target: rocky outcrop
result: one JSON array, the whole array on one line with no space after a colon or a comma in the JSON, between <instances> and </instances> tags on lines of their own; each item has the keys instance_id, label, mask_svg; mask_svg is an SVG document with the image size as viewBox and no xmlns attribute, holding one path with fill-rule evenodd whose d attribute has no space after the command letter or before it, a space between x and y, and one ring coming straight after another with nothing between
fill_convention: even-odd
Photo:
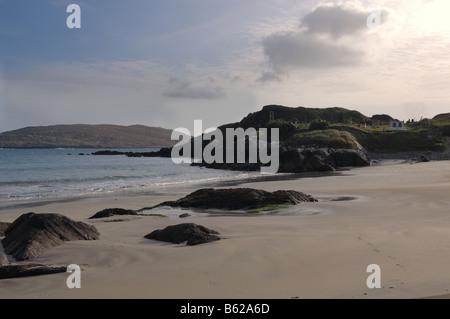
<instances>
[{"instance_id":1,"label":"rocky outcrop","mask_svg":"<svg viewBox=\"0 0 450 319\"><path fill-rule=\"evenodd\" d=\"M289 190L281 190L273 192L248 188L242 188L220 189L207 188L198 190L182 198L175 201L169 201L161 203L157 206L165 206L189 208L215 209L238 210L247 210L261 208L270 205L297 204L301 202L312 202L316 201L313 197L300 192Z\"/></svg>"},{"instance_id":2,"label":"rocky outcrop","mask_svg":"<svg viewBox=\"0 0 450 319\"><path fill-rule=\"evenodd\" d=\"M68 266L64 265L54 265L36 264L32 264L24 263L22 264L13 264L7 265L0 267L0 279L17 278L19 277L34 276L57 273L66 272Z\"/></svg>"},{"instance_id":3,"label":"rocky outcrop","mask_svg":"<svg viewBox=\"0 0 450 319\"><path fill-rule=\"evenodd\" d=\"M89 218L89 219L93 219L104 218L113 216L118 215L137 215L137 213L135 211L126 209L118 208L108 208L98 212Z\"/></svg>"},{"instance_id":4,"label":"rocky outcrop","mask_svg":"<svg viewBox=\"0 0 450 319\"><path fill-rule=\"evenodd\" d=\"M169 226L161 230L156 230L149 234L143 237L151 239L179 244L186 242L186 245L191 246L210 242L220 240L219 234L216 230L209 229L203 226L190 223L185 223L177 225Z\"/></svg>"},{"instance_id":5,"label":"rocky outcrop","mask_svg":"<svg viewBox=\"0 0 450 319\"><path fill-rule=\"evenodd\" d=\"M157 151L143 152L127 152L115 151L107 150L97 151L90 154L95 155L102 155L104 156L109 155L107 156L116 155L125 155L128 157L171 157L171 152L172 148L168 147L164 147Z\"/></svg>"},{"instance_id":6,"label":"rocky outcrop","mask_svg":"<svg viewBox=\"0 0 450 319\"><path fill-rule=\"evenodd\" d=\"M338 168L343 167L357 167L370 165L370 159L368 154L364 150L319 148L299 148L291 146L281 146L279 153L279 166L278 173L295 173L318 172L325 172L334 171ZM242 171L259 171L262 165L259 163L212 163L200 162L198 163L193 163L192 166L199 166L209 168Z\"/></svg>"},{"instance_id":7,"label":"rocky outcrop","mask_svg":"<svg viewBox=\"0 0 450 319\"><path fill-rule=\"evenodd\" d=\"M331 163L336 167L359 167L370 166L370 158L368 154L362 150L355 150L351 149L347 150L338 149L330 153L327 159Z\"/></svg>"},{"instance_id":8,"label":"rocky outcrop","mask_svg":"<svg viewBox=\"0 0 450 319\"><path fill-rule=\"evenodd\" d=\"M300 149L302 148L285 147L281 147L280 152L279 168L278 172L283 173L300 173L317 171L324 172L333 171L336 169L329 160L330 152L328 149L312 148Z\"/></svg>"},{"instance_id":9,"label":"rocky outcrop","mask_svg":"<svg viewBox=\"0 0 450 319\"><path fill-rule=\"evenodd\" d=\"M5 252L12 255L17 260L27 260L39 256L47 249L61 244L65 241L80 240L94 240L98 239L100 234L94 226L81 222L76 222L69 218L59 214L42 214L28 213L22 215L13 222L8 228L5 233L5 237L2 242Z\"/></svg>"}]
</instances>

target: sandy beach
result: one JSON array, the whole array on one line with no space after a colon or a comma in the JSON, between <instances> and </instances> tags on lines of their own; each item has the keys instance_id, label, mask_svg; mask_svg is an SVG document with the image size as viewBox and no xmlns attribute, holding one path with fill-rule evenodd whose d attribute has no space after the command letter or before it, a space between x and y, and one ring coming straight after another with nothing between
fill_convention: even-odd
<instances>
[{"instance_id":1,"label":"sandy beach","mask_svg":"<svg viewBox=\"0 0 450 319\"><path fill-rule=\"evenodd\" d=\"M26 207L11 207L0 210L0 222L11 222L24 213L59 213L95 226L101 234L99 240L66 242L48 250L32 262L63 264L78 264L81 268L81 289L68 289L66 285L68 273L0 280L0 299L11 298L284 298L419 298L448 295L450 287L450 215L449 210L450 166L448 161L411 164L400 160L383 160L376 165L343 171L339 175L286 180L246 183L239 186L269 190L297 190L318 198L319 202L302 204L272 213L230 216L212 215L197 212L187 219L179 219L175 213L166 218L154 216L121 216L122 221L115 221L117 217L93 220L87 218L105 208L115 207L137 209L184 196L189 190L176 190L168 194L94 198ZM184 222L192 222L219 231L223 240L196 246L179 245L149 240L142 237L154 230ZM365 270L370 263L381 266L381 288L369 289L365 283L369 274Z\"/></svg>"}]
</instances>

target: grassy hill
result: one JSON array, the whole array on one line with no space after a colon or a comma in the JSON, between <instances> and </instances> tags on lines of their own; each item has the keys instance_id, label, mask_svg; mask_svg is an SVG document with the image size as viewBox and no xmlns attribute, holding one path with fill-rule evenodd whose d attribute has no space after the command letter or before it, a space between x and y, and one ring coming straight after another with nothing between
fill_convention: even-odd
<instances>
[{"instance_id":1,"label":"grassy hill","mask_svg":"<svg viewBox=\"0 0 450 319\"><path fill-rule=\"evenodd\" d=\"M170 141L172 130L165 129L140 125L127 126L111 125L90 125L78 124L76 125L62 125L48 126L28 127L16 130L0 133L0 148L56 148L60 147L65 148L132 148L168 147L174 145L176 141Z\"/></svg>"},{"instance_id":2,"label":"grassy hill","mask_svg":"<svg viewBox=\"0 0 450 319\"><path fill-rule=\"evenodd\" d=\"M450 136L450 113L437 115L433 120L425 120L406 125L409 130L404 132L387 132L389 121L394 119L388 114L379 114L368 117L356 111L338 107L322 108L289 107L278 105L267 105L259 111L249 114L239 122L221 126L220 129L241 127L245 129L251 127L257 128L266 127L271 127L271 123L280 123L280 137L284 143L295 145L309 145L313 144L324 147L339 148L355 148L354 137L366 150L374 152L432 151L440 151L445 149L447 144L444 136ZM326 130L308 131L309 123L315 120L327 121L329 125ZM297 129L291 129L286 125L297 122ZM288 134L281 134L282 130Z\"/></svg>"},{"instance_id":3,"label":"grassy hill","mask_svg":"<svg viewBox=\"0 0 450 319\"><path fill-rule=\"evenodd\" d=\"M366 123L371 122L371 119L365 116L359 112L338 107L326 108L315 108L297 107L295 108L277 105L267 105L260 111L249 114L238 123L238 126L243 128L254 127L256 128L263 127L271 120L271 116L276 120L296 121L299 123L308 123L316 119L324 120L330 123L343 123L347 122L360 123Z\"/></svg>"},{"instance_id":4,"label":"grassy hill","mask_svg":"<svg viewBox=\"0 0 450 319\"><path fill-rule=\"evenodd\" d=\"M433 118L432 120L437 122L440 123L446 124L450 124L450 113L442 113L444 114L439 114L434 117Z\"/></svg>"},{"instance_id":5,"label":"grassy hill","mask_svg":"<svg viewBox=\"0 0 450 319\"><path fill-rule=\"evenodd\" d=\"M345 131L341 131L330 129L324 130L318 130L303 132L296 133L286 141L289 144L296 144L297 146L304 145L315 145L319 147L341 148L348 149L357 149L357 145L351 133Z\"/></svg>"}]
</instances>

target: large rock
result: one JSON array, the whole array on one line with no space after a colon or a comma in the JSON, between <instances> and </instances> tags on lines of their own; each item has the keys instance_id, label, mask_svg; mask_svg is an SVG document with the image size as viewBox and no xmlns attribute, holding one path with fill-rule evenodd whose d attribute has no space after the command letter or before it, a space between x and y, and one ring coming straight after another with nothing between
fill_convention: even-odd
<instances>
[{"instance_id":1,"label":"large rock","mask_svg":"<svg viewBox=\"0 0 450 319\"><path fill-rule=\"evenodd\" d=\"M294 146L280 146L279 155L279 173L295 173L318 172L331 172L340 167L348 167L353 166L357 167L370 165L370 159L368 155L364 150L320 148L316 147L299 148ZM190 164L193 166L199 166L216 169L248 171L255 171L260 170L262 163L209 163L203 162Z\"/></svg>"},{"instance_id":2,"label":"large rock","mask_svg":"<svg viewBox=\"0 0 450 319\"><path fill-rule=\"evenodd\" d=\"M300 192L289 190L281 190L273 192L248 188L242 188L220 189L207 188L198 190L182 198L175 201L169 201L161 203L157 206L165 206L189 208L199 208L208 209L213 208L217 209L238 210L242 210L256 209L270 205L297 204L301 202L312 202L316 201L313 197Z\"/></svg>"},{"instance_id":3,"label":"large rock","mask_svg":"<svg viewBox=\"0 0 450 319\"><path fill-rule=\"evenodd\" d=\"M0 237L3 237L5 234L6 229L8 228L11 223L1 222L0 223Z\"/></svg>"},{"instance_id":4,"label":"large rock","mask_svg":"<svg viewBox=\"0 0 450 319\"><path fill-rule=\"evenodd\" d=\"M22 215L13 222L8 228L5 233L5 237L2 242L5 252L12 255L17 260L27 260L38 256L47 249L61 244L65 241L82 240L94 240L98 239L100 234L94 226L81 222L76 222L69 218L59 214L42 214L28 213Z\"/></svg>"},{"instance_id":5,"label":"large rock","mask_svg":"<svg viewBox=\"0 0 450 319\"><path fill-rule=\"evenodd\" d=\"M370 159L367 153L363 151L359 150L352 150L354 149L344 150L340 149L332 152L328 157L328 161L333 163L337 167L353 167L370 166Z\"/></svg>"},{"instance_id":6,"label":"large rock","mask_svg":"<svg viewBox=\"0 0 450 319\"><path fill-rule=\"evenodd\" d=\"M0 267L0 279L4 279L22 277L43 275L56 273L67 272L67 265L56 265L34 264L29 264L25 263L23 264L12 264Z\"/></svg>"},{"instance_id":7,"label":"large rock","mask_svg":"<svg viewBox=\"0 0 450 319\"><path fill-rule=\"evenodd\" d=\"M209 229L203 226L190 223L185 223L177 225L169 226L161 230L156 230L149 234L143 237L151 239L179 244L186 242L186 245L196 245L210 242L220 240L220 237L216 236L219 234L217 231Z\"/></svg>"},{"instance_id":8,"label":"large rock","mask_svg":"<svg viewBox=\"0 0 450 319\"><path fill-rule=\"evenodd\" d=\"M136 211L119 208L108 208L98 212L89 218L90 219L95 219L108 217L118 215L137 215Z\"/></svg>"}]
</instances>

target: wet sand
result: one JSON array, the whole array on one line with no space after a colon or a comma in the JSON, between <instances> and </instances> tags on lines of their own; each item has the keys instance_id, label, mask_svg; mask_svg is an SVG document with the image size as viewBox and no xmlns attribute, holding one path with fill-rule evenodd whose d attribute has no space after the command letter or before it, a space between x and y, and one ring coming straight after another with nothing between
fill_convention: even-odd
<instances>
[{"instance_id":1,"label":"wet sand","mask_svg":"<svg viewBox=\"0 0 450 319\"><path fill-rule=\"evenodd\" d=\"M192 190L181 189L145 195L111 196L6 208L0 211L0 221L11 222L25 212L59 213L96 226L101 235L99 240L68 242L48 250L32 262L63 264L78 264L81 268L81 289L68 289L66 285L68 273L0 280L0 298L261 298L420 298L434 296L446 297L450 288L450 210L450 161L410 164L402 160L382 160L376 166L357 168L330 176L248 182L239 186L258 188L270 191L285 189L297 190L320 198L318 203L305 203L271 213L222 215L193 212L191 217L180 219L178 210L158 209L153 213L167 214L167 218L152 216L120 216L121 221L114 221L117 217L94 220L87 219L104 208L116 207L137 209L184 196ZM195 246L178 245L145 239L145 235L156 229L184 222L193 222L219 231L223 240ZM365 271L370 263L381 266L381 288L369 289L365 283L369 274Z\"/></svg>"}]
</instances>

